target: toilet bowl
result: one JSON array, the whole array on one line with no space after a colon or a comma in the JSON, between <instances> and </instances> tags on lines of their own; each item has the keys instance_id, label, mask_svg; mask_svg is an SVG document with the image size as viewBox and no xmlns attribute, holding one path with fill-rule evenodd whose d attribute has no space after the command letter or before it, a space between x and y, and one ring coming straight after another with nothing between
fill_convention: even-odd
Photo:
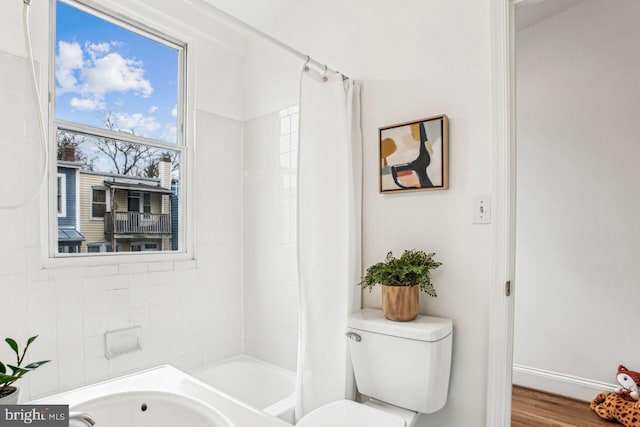
<instances>
[{"instance_id":1,"label":"toilet bowl","mask_svg":"<svg viewBox=\"0 0 640 427\"><path fill-rule=\"evenodd\" d=\"M447 398L451 363L452 323L450 319L425 316L419 316L412 322L397 322L386 320L380 310L365 309L350 315L348 322L347 335L358 391L369 398L368 402L360 403L348 400L334 401L314 410L302 418L295 426L300 427L413 427L421 413L432 413L444 407Z\"/></svg>"},{"instance_id":2,"label":"toilet bowl","mask_svg":"<svg viewBox=\"0 0 640 427\"><path fill-rule=\"evenodd\" d=\"M349 400L339 400L320 407L303 417L296 427L350 427L357 426L380 427L407 427L405 420L392 414Z\"/></svg>"}]
</instances>

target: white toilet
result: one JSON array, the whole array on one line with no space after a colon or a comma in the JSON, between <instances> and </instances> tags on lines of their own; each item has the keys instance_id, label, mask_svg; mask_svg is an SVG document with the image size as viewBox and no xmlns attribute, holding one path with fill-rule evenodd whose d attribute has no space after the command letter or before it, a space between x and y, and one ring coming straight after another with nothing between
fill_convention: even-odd
<instances>
[{"instance_id":1,"label":"white toilet","mask_svg":"<svg viewBox=\"0 0 640 427\"><path fill-rule=\"evenodd\" d=\"M295 427L414 427L420 413L432 413L441 409L447 401L452 349L452 320L427 316L419 316L412 322L396 322L385 319L381 310L365 309L351 315L348 320L347 335L358 391L370 399L363 403L346 400L332 402L314 410L301 419Z\"/></svg>"}]
</instances>

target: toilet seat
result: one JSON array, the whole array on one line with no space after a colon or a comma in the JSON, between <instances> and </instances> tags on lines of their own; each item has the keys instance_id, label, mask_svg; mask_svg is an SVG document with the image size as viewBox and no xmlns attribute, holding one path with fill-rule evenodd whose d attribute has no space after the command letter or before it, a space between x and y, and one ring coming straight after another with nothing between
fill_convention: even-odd
<instances>
[{"instance_id":1,"label":"toilet seat","mask_svg":"<svg viewBox=\"0 0 640 427\"><path fill-rule=\"evenodd\" d=\"M405 420L389 413L361 404L348 400L339 400L320 407L314 410L302 418L296 427L402 427L406 427Z\"/></svg>"}]
</instances>

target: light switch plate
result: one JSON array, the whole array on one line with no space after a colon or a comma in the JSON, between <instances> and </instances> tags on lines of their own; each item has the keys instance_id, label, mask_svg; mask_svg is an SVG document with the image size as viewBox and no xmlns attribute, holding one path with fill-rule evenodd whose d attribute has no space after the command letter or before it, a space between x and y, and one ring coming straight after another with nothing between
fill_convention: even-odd
<instances>
[{"instance_id":1,"label":"light switch plate","mask_svg":"<svg viewBox=\"0 0 640 427\"><path fill-rule=\"evenodd\" d=\"M479 195L474 198L473 211L473 224L491 224L491 197L488 195Z\"/></svg>"}]
</instances>

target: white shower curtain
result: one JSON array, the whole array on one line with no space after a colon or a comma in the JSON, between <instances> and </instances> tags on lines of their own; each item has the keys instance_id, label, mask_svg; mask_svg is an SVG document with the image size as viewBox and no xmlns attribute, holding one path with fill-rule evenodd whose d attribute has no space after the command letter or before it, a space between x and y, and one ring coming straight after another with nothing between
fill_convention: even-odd
<instances>
[{"instance_id":1,"label":"white shower curtain","mask_svg":"<svg viewBox=\"0 0 640 427\"><path fill-rule=\"evenodd\" d=\"M355 387L345 335L347 315L360 307L360 289L357 285L361 275L361 219L362 143L360 123L360 84L336 74L329 76L327 82L323 81L323 75L314 70L302 71L300 86L300 130L298 176L298 258L300 297L299 336L296 400L296 420L312 410L329 402L355 396Z\"/></svg>"}]
</instances>

